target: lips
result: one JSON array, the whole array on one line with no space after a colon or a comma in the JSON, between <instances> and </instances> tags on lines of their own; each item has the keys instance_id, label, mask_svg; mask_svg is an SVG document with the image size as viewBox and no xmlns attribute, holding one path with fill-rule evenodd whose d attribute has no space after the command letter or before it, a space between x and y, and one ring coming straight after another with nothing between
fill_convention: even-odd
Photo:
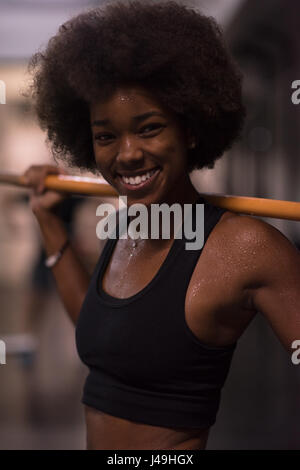
<instances>
[{"instance_id":1,"label":"lips","mask_svg":"<svg viewBox=\"0 0 300 470\"><path fill-rule=\"evenodd\" d=\"M118 174L118 178L122 186L128 190L133 191L150 186L157 176L161 170L161 168L157 167L150 170L143 170L138 172L132 173L122 174Z\"/></svg>"},{"instance_id":2,"label":"lips","mask_svg":"<svg viewBox=\"0 0 300 470\"><path fill-rule=\"evenodd\" d=\"M154 167L137 171L133 172L127 171L117 172L118 177L119 176L132 177L141 176L147 173L148 172L155 170L159 168L157 165L156 167Z\"/></svg>"}]
</instances>

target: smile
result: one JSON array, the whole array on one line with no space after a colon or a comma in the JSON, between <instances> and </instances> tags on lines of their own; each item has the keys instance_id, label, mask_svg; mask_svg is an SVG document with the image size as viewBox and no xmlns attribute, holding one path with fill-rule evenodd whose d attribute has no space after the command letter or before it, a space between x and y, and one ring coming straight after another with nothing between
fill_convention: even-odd
<instances>
[{"instance_id":1,"label":"smile","mask_svg":"<svg viewBox=\"0 0 300 470\"><path fill-rule=\"evenodd\" d=\"M150 185L153 181L158 173L160 172L160 168L155 168L149 171L148 171L143 174L136 176L130 176L118 175L120 180L121 180L123 186L127 188L132 190L139 189L146 186Z\"/></svg>"}]
</instances>

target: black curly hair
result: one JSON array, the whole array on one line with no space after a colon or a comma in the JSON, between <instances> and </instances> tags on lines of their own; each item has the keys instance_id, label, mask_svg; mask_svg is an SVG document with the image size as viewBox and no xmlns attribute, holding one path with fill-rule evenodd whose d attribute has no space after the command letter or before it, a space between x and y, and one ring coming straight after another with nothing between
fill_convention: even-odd
<instances>
[{"instance_id":1,"label":"black curly hair","mask_svg":"<svg viewBox=\"0 0 300 470\"><path fill-rule=\"evenodd\" d=\"M82 13L63 24L56 35L50 39L45 51L36 53L29 62L29 71L34 75L30 92L41 127L45 130L54 156L68 161L71 166L96 171L90 123L90 103L96 98L106 97L115 90L118 85L133 83L144 86L164 105L177 114L192 131L196 139L196 148L188 150L188 163L189 171L206 167L213 168L216 160L230 147L241 131L245 113L241 95L241 75L225 46L221 31L215 21L190 8L175 1L165 1L134 0L129 2L119 1Z\"/></svg>"}]
</instances>

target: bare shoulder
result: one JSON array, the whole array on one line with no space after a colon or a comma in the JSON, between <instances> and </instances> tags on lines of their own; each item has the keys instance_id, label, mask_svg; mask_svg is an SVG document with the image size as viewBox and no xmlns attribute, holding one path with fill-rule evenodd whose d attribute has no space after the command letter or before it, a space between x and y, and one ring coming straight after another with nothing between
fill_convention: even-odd
<instances>
[{"instance_id":1,"label":"bare shoulder","mask_svg":"<svg viewBox=\"0 0 300 470\"><path fill-rule=\"evenodd\" d=\"M257 235L257 230L254 226L255 220L250 217L246 218L237 214L227 211L222 216L210 234L204 246L192 276L187 294L186 307L187 316L190 326L198 337L206 342L220 345L231 344L236 341L256 314L252 304L251 289L250 285L252 261L251 254L253 250L254 240Z\"/></svg>"},{"instance_id":2,"label":"bare shoulder","mask_svg":"<svg viewBox=\"0 0 300 470\"><path fill-rule=\"evenodd\" d=\"M225 212L208 237L193 273L188 292L186 305L188 321L199 338L214 344L229 344L237 340L258 311L265 315L284 346L289 347L295 331L299 331L300 279L300 253L288 238L273 226L255 217Z\"/></svg>"},{"instance_id":3,"label":"bare shoulder","mask_svg":"<svg viewBox=\"0 0 300 470\"><path fill-rule=\"evenodd\" d=\"M228 240L236 241L255 242L267 238L270 242L282 239L288 240L282 233L272 225L260 219L253 216L240 214L227 211L216 226L215 234L219 236L222 232L224 236L228 236Z\"/></svg>"},{"instance_id":4,"label":"bare shoulder","mask_svg":"<svg viewBox=\"0 0 300 470\"><path fill-rule=\"evenodd\" d=\"M276 228L270 224L258 218L246 215L235 214L231 212L226 212L210 235L204 248L207 256L211 256L219 258L224 261L235 260L237 270L243 273L254 274L256 283L263 279L266 272L274 268L274 263L281 266L283 270L292 265L296 266L298 260L299 266L300 253L290 240L281 232Z\"/></svg>"},{"instance_id":5,"label":"bare shoulder","mask_svg":"<svg viewBox=\"0 0 300 470\"><path fill-rule=\"evenodd\" d=\"M258 218L247 215L235 214L229 211L224 214L226 217L222 218L216 226L211 238L214 243L217 243L221 236L222 241L226 242L226 246L231 246L238 250L247 248L251 250L254 248L261 249L267 248L266 255L279 247L284 250L285 249L298 253L297 249L285 235L274 226Z\"/></svg>"}]
</instances>

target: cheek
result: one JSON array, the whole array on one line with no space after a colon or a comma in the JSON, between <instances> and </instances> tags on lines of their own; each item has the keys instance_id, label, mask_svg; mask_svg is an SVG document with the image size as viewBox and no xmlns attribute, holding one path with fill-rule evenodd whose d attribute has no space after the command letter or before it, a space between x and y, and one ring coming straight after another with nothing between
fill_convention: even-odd
<instances>
[{"instance_id":1,"label":"cheek","mask_svg":"<svg viewBox=\"0 0 300 470\"><path fill-rule=\"evenodd\" d=\"M96 163L99 168L105 168L107 165L109 161L108 154L109 153L104 151L106 150L103 150L103 147L101 148L96 144L95 143L93 147L94 149L94 156Z\"/></svg>"},{"instance_id":2,"label":"cheek","mask_svg":"<svg viewBox=\"0 0 300 470\"><path fill-rule=\"evenodd\" d=\"M169 146L168 152L170 163L174 169L183 170L187 167L187 153L185 149L179 146L177 147L174 145L170 145L172 146Z\"/></svg>"},{"instance_id":3,"label":"cheek","mask_svg":"<svg viewBox=\"0 0 300 470\"><path fill-rule=\"evenodd\" d=\"M168 142L168 143L161 141L163 142L157 142L156 149L155 149L158 155L159 155L165 160L169 163L170 162L176 162L180 160L180 150L176 145L176 144Z\"/></svg>"},{"instance_id":4,"label":"cheek","mask_svg":"<svg viewBox=\"0 0 300 470\"><path fill-rule=\"evenodd\" d=\"M96 147L94 145L94 157L96 164L98 168L100 167L102 162L102 158L100 156L99 152L98 152Z\"/></svg>"}]
</instances>

